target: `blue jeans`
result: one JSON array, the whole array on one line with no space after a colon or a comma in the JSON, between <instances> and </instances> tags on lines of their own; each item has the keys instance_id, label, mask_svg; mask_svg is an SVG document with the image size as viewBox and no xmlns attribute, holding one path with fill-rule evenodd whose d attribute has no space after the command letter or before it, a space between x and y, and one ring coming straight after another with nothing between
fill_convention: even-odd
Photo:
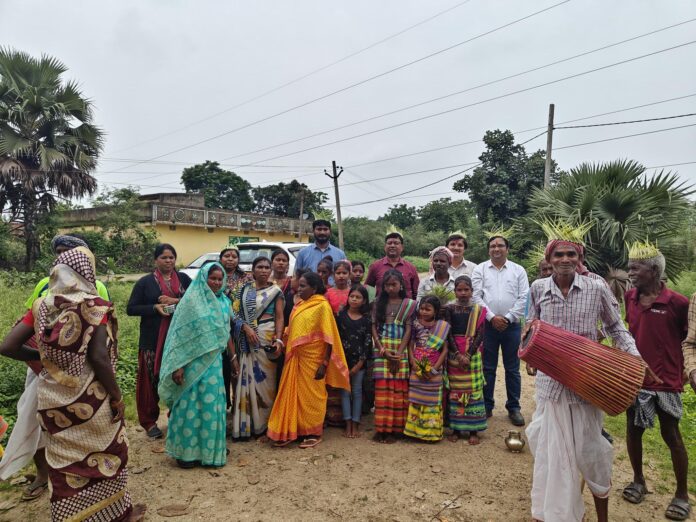
<instances>
[{"instance_id":1,"label":"blue jeans","mask_svg":"<svg viewBox=\"0 0 696 522\"><path fill-rule=\"evenodd\" d=\"M502 351L507 397L505 406L509 413L520 409L521 380L520 369L520 361L517 353L521 339L521 327L519 323L510 324L507 329L502 332L498 331L488 323L485 327L483 357L483 368L485 380L484 391L484 398L486 410L494 410L494 392L499 353L499 346Z\"/></svg>"},{"instance_id":2,"label":"blue jeans","mask_svg":"<svg viewBox=\"0 0 696 522\"><path fill-rule=\"evenodd\" d=\"M352 421L360 424L362 403L362 387L365 370L363 368L350 377L351 392L341 389L342 408L343 418L345 421L352 420Z\"/></svg>"}]
</instances>

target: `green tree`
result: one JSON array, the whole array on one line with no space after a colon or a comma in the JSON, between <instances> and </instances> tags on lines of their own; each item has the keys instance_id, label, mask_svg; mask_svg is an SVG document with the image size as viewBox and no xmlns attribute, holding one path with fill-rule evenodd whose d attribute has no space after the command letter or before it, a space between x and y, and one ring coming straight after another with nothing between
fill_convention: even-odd
<instances>
[{"instance_id":1,"label":"green tree","mask_svg":"<svg viewBox=\"0 0 696 522\"><path fill-rule=\"evenodd\" d=\"M247 212L253 210L254 202L250 194L251 184L233 172L221 168L218 162L207 161L202 164L198 164L185 168L182 173L181 181L187 193L195 193L204 195L205 203L207 207Z\"/></svg>"},{"instance_id":2,"label":"green tree","mask_svg":"<svg viewBox=\"0 0 696 522\"><path fill-rule=\"evenodd\" d=\"M418 220L418 212L416 206L409 206L405 204L401 204L397 205L393 205L384 216L380 217L379 219L387 221L397 227L403 229L415 225Z\"/></svg>"},{"instance_id":3,"label":"green tree","mask_svg":"<svg viewBox=\"0 0 696 522\"><path fill-rule=\"evenodd\" d=\"M464 231L468 227L470 219L475 220L476 216L470 202L463 200L454 201L449 198L442 198L430 202L423 206L418 210L418 214L421 224L429 231L438 231L450 233L456 230L460 230Z\"/></svg>"},{"instance_id":4,"label":"green tree","mask_svg":"<svg viewBox=\"0 0 696 522\"><path fill-rule=\"evenodd\" d=\"M384 239L388 225L385 221L378 221L365 217L348 217L343 220L344 230L344 241L347 248L351 251L360 251L365 253L374 258L379 258L384 256Z\"/></svg>"},{"instance_id":5,"label":"green tree","mask_svg":"<svg viewBox=\"0 0 696 522\"><path fill-rule=\"evenodd\" d=\"M618 160L613 162L602 164L585 163L575 168L556 185L547 190L537 189L533 192L530 202L531 213L525 221L527 228L546 219L562 219L570 223L592 222L593 226L587 234L587 263L591 270L604 276L626 267L628 245L635 241L646 239L657 243L667 260L667 275L674 280L685 267L690 246L681 235L687 224L692 206L687 197L695 191L680 182L677 174L661 172L651 177L645 176L645 168L635 161Z\"/></svg>"},{"instance_id":6,"label":"green tree","mask_svg":"<svg viewBox=\"0 0 696 522\"><path fill-rule=\"evenodd\" d=\"M315 192L310 190L304 183L299 183L296 179L288 183L279 183L262 187L254 187L252 191L255 202L255 212L298 219L299 216L302 196L304 198L303 213L312 216L324 210L322 206L328 199L327 194L319 191Z\"/></svg>"},{"instance_id":7,"label":"green tree","mask_svg":"<svg viewBox=\"0 0 696 522\"><path fill-rule=\"evenodd\" d=\"M31 271L40 253L37 225L41 216L53 210L59 198L77 198L92 194L96 191L96 180L91 174L96 167L98 156L103 146L103 133L93 122L93 109L90 101L85 98L74 81L63 81L62 76L68 69L64 64L52 57L43 54L39 60L26 53L6 48L0 48L0 203L3 211L7 205L11 215L23 224L25 241L25 268Z\"/></svg>"},{"instance_id":8,"label":"green tree","mask_svg":"<svg viewBox=\"0 0 696 522\"><path fill-rule=\"evenodd\" d=\"M516 144L512 131L486 131L483 140L487 150L478 158L483 164L454 183L454 190L468 193L469 198L481 224L492 222L508 225L515 219L528 213L528 198L534 189L543 186L545 153L540 150L528 156L522 145ZM557 181L556 166L554 162L552 181Z\"/></svg>"},{"instance_id":9,"label":"green tree","mask_svg":"<svg viewBox=\"0 0 696 522\"><path fill-rule=\"evenodd\" d=\"M99 221L99 228L94 231L81 231L93 250L99 263L98 269L105 270L111 268L119 272L136 272L150 269L152 260L152 253L158 241L157 231L139 226L142 219L142 213L143 205L140 200L140 194L133 186L119 189L103 191L93 202L95 208L104 208L108 210Z\"/></svg>"}]
</instances>

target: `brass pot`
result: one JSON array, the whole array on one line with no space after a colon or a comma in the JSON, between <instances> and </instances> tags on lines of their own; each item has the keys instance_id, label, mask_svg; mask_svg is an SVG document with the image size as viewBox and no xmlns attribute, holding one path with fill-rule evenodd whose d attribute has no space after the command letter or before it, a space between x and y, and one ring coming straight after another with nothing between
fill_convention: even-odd
<instances>
[{"instance_id":1,"label":"brass pot","mask_svg":"<svg viewBox=\"0 0 696 522\"><path fill-rule=\"evenodd\" d=\"M507 447L511 452L518 453L522 451L525 445L525 442L521 435L520 431L516 430L509 430L507 437L505 439L505 443Z\"/></svg>"}]
</instances>

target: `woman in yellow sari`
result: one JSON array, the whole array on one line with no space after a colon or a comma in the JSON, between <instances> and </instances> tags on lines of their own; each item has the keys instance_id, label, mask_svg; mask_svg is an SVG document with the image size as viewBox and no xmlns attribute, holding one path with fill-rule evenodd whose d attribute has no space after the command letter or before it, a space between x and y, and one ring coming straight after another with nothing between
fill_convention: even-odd
<instances>
[{"instance_id":1,"label":"woman in yellow sari","mask_svg":"<svg viewBox=\"0 0 696 522\"><path fill-rule=\"evenodd\" d=\"M295 306L290 317L285 350L285 363L276 399L268 423L267 436L280 448L301 437L300 448L312 448L322 441L323 427L327 401L326 385L349 390L349 372L340 338L331 307L324 297L325 288L318 274L308 272L299 279L298 294L302 301Z\"/></svg>"}]
</instances>

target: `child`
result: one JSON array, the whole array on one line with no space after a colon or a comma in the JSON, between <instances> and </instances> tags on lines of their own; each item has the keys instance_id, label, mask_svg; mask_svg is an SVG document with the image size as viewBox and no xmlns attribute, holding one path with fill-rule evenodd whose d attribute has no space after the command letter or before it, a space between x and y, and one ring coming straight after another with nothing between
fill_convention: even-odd
<instances>
[{"instance_id":1,"label":"child","mask_svg":"<svg viewBox=\"0 0 696 522\"><path fill-rule=\"evenodd\" d=\"M484 380L482 366L481 351L486 312L486 308L472 302L473 287L471 279L467 276L460 276L455 281L455 290L456 302L448 305L445 309L445 316L451 326L450 345L450 354L448 364L448 376L450 389L448 402L449 416L449 424L453 431L448 439L455 443L465 431L469 432L468 444L475 445L480 443L478 432L487 429L487 423L483 392Z\"/></svg>"},{"instance_id":2,"label":"child","mask_svg":"<svg viewBox=\"0 0 696 522\"><path fill-rule=\"evenodd\" d=\"M351 284L355 285L356 284L362 284L362 280L364 276L365 272L365 266L363 262L355 260L357 261L351 261Z\"/></svg>"},{"instance_id":3,"label":"child","mask_svg":"<svg viewBox=\"0 0 696 522\"><path fill-rule=\"evenodd\" d=\"M411 334L412 318L415 308L415 301L407 298L403 276L397 270L391 269L385 273L382 283L382 290L373 309L372 332L374 343L375 420L376 440L383 443L395 443L395 434L402 434L405 423L407 410L409 365L407 348Z\"/></svg>"},{"instance_id":4,"label":"child","mask_svg":"<svg viewBox=\"0 0 696 522\"><path fill-rule=\"evenodd\" d=\"M327 256L317 263L317 268L316 272L321 278L325 288L329 289L332 285L330 283L330 278L333 271L333 261L331 256Z\"/></svg>"},{"instance_id":5,"label":"child","mask_svg":"<svg viewBox=\"0 0 696 522\"><path fill-rule=\"evenodd\" d=\"M324 296L329 302L334 313L337 314L347 303L350 290L351 265L349 260L340 260L334 264L333 269L334 287L329 288Z\"/></svg>"},{"instance_id":6,"label":"child","mask_svg":"<svg viewBox=\"0 0 696 522\"><path fill-rule=\"evenodd\" d=\"M409 351L409 358L411 366L411 375L409 383L409 406L407 420L404 431L405 435L426 441L436 442L442 439L444 430L442 404L444 366L447 356L447 340L451 326L445 321L437 319L441 306L440 299L432 295L426 295L420 301L417 320L413 323L413 333Z\"/></svg>"},{"instance_id":7,"label":"child","mask_svg":"<svg viewBox=\"0 0 696 522\"><path fill-rule=\"evenodd\" d=\"M346 423L344 436L350 438L361 437L360 426L362 402L362 386L366 362L372 349L372 325L369 313L370 308L367 290L363 285L355 284L350 288L347 300L347 305L338 313L337 324L350 372L351 391L341 390L342 406L343 417Z\"/></svg>"}]
</instances>

